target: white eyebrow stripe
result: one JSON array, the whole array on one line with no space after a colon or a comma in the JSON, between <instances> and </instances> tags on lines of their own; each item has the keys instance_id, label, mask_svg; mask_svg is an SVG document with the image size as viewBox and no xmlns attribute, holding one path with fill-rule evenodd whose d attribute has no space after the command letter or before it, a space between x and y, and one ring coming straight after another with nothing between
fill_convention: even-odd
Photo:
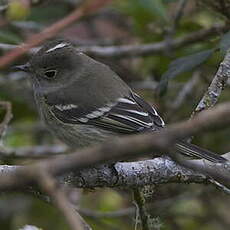
<instances>
[{"instance_id":1,"label":"white eyebrow stripe","mask_svg":"<svg viewBox=\"0 0 230 230\"><path fill-rule=\"evenodd\" d=\"M53 47L46 51L46 53L48 53L57 49L62 48L68 45L67 43L59 43L59 44Z\"/></svg>"}]
</instances>

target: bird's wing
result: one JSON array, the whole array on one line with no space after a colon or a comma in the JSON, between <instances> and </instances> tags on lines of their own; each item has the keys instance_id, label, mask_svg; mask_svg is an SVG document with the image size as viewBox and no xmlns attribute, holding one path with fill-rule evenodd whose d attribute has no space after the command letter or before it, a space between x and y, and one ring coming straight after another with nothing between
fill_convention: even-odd
<instances>
[{"instance_id":1,"label":"bird's wing","mask_svg":"<svg viewBox=\"0 0 230 230\"><path fill-rule=\"evenodd\" d=\"M125 134L132 133L149 130L158 130L164 126L164 122L153 107L146 102L136 94L130 92L130 96L124 97L119 98L112 103L108 103L101 107L96 109L92 108L79 108L78 105L73 104L57 105L52 105L51 109L53 113L57 118L63 122L71 124L76 124L78 123L95 126L99 127L103 129L111 131L115 133Z\"/></svg>"},{"instance_id":2,"label":"bird's wing","mask_svg":"<svg viewBox=\"0 0 230 230\"><path fill-rule=\"evenodd\" d=\"M96 109L92 107L78 107L78 105L69 103L52 105L51 109L56 118L67 124L82 124L95 126L119 134L130 134L139 132L143 131L158 130L164 127L164 123L162 119L158 114L155 109L136 94L130 93L129 97L123 97L119 98L113 103L106 104L101 107ZM178 153L192 157L197 157L201 158L206 159L213 162L226 162L227 160L217 154L201 148L197 146L180 141L175 146L175 148Z\"/></svg>"}]
</instances>

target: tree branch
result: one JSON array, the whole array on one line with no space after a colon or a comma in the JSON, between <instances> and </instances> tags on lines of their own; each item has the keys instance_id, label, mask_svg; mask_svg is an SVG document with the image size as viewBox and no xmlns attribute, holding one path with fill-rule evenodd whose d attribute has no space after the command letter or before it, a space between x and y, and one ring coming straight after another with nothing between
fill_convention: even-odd
<instances>
[{"instance_id":1,"label":"tree branch","mask_svg":"<svg viewBox=\"0 0 230 230\"><path fill-rule=\"evenodd\" d=\"M208 181L208 177L200 173L198 173L184 167L182 167L169 158L166 157L160 158L161 157L150 160L134 162L117 162L114 166L108 165L103 165L96 167L85 169L78 171L73 171L63 177L60 177L60 180L64 183L80 188L110 187L117 187L134 188L141 187L145 185L158 184L169 183L173 182L180 183L187 183L191 182L196 183L203 183ZM23 169L27 166L14 166L2 165L0 168L0 176L14 174L18 170Z\"/></svg>"},{"instance_id":2,"label":"tree branch","mask_svg":"<svg viewBox=\"0 0 230 230\"><path fill-rule=\"evenodd\" d=\"M62 213L63 214L72 230L84 230L80 215L73 208L63 191L59 188L58 187L56 182L54 178L53 178L45 172L40 172L39 176L37 179L38 183L44 191L50 197L53 202Z\"/></svg>"},{"instance_id":3,"label":"tree branch","mask_svg":"<svg viewBox=\"0 0 230 230\"><path fill-rule=\"evenodd\" d=\"M228 79L230 79L230 51L227 51L227 52L224 59L221 63L216 74L215 75L207 91L202 98L198 104L195 110L192 115L193 116L197 113L205 109L207 109L212 107L217 103L219 96L220 98L221 93L225 87L227 83Z\"/></svg>"},{"instance_id":4,"label":"tree branch","mask_svg":"<svg viewBox=\"0 0 230 230\"><path fill-rule=\"evenodd\" d=\"M2 57L0 59L0 69L5 67L24 54L33 47L37 46L46 40L51 38L53 37L68 26L77 20L78 20L83 16L85 16L98 10L105 6L107 4L111 2L113 0L98 0L96 1L85 1L83 5L78 8L77 8L70 14L61 20L55 23L41 32L31 37L22 45L12 50L8 53Z\"/></svg>"},{"instance_id":5,"label":"tree branch","mask_svg":"<svg viewBox=\"0 0 230 230\"><path fill-rule=\"evenodd\" d=\"M68 149L67 146L61 145L56 145L52 146L37 146L19 147L14 149L10 148L9 149L3 148L0 147L0 159L2 160L6 160L25 159L38 159L47 158L53 156L62 154L67 153Z\"/></svg>"},{"instance_id":6,"label":"tree branch","mask_svg":"<svg viewBox=\"0 0 230 230\"><path fill-rule=\"evenodd\" d=\"M145 185L153 185L169 183L196 183L211 184L213 183L212 178L206 175L184 167L179 165L168 157L160 157L154 159L142 161L132 162L119 162L113 165L102 165L95 167L78 171L73 171L59 178L59 182L67 184L75 187L82 188L108 187L115 188L113 187L122 188L133 188L142 187ZM0 168L0 176L8 175L16 173L18 169L19 170L27 166L14 166L2 165ZM202 160L192 160L191 163L201 164L204 167L210 167L209 162ZM30 189L22 188L23 191L31 191ZM224 156L230 160L230 154ZM216 164L217 167L221 168L221 165ZM214 163L212 167L216 167Z\"/></svg>"},{"instance_id":7,"label":"tree branch","mask_svg":"<svg viewBox=\"0 0 230 230\"><path fill-rule=\"evenodd\" d=\"M112 46L106 47L94 46L90 46L80 47L79 49L83 52L89 55L105 58L118 58L129 57L144 56L158 54L164 52L169 45L167 41L162 41L162 42L146 44L142 45L134 45ZM170 43L170 49L175 49L183 47L189 44L195 43L204 39L225 31L228 31L229 27L230 26L213 26L213 27L194 32L183 37L174 39Z\"/></svg>"},{"instance_id":8,"label":"tree branch","mask_svg":"<svg viewBox=\"0 0 230 230\"><path fill-rule=\"evenodd\" d=\"M158 54L164 52L169 45L167 41L162 41L162 42L146 44L138 45L133 45L111 46L106 47L102 46L85 46L77 47L78 49L87 54L93 56L105 58L114 58L129 57L144 56ZM212 27L208 29L204 29L197 31L185 36L175 39L170 42L170 48L175 49L183 47L189 44L192 44L201 41L205 38L208 38L221 33L225 32L229 30L229 25L225 26L217 26ZM7 51L18 48L18 46L8 44L4 44L0 43L0 49ZM29 50L32 53L36 52L39 48L34 48ZM35 46L39 44L33 45Z\"/></svg>"},{"instance_id":9,"label":"tree branch","mask_svg":"<svg viewBox=\"0 0 230 230\"><path fill-rule=\"evenodd\" d=\"M154 156L154 152L157 156L161 152L170 152L175 142L179 139L193 135L203 131L214 129L216 131L218 127L226 127L230 122L230 103L225 103L215 107L211 110L204 111L193 118L193 119L170 126L168 128L156 133L148 133L123 137L121 138L116 138L101 145L96 146L79 150L75 153L63 156L53 157L48 160L39 161L38 163L18 168L10 173L2 174L0 178L0 190L8 190L17 188L21 188L35 181L38 171L46 171L53 176L61 175L74 170L80 170L84 168L92 167L94 165L106 162L111 162L127 159L138 156L145 156L149 155ZM226 187L230 187L230 183L229 162L218 166L222 168L221 173L224 173L225 177L223 179ZM210 168L206 173L210 173ZM163 172L167 172L167 170L163 170Z\"/></svg>"},{"instance_id":10,"label":"tree branch","mask_svg":"<svg viewBox=\"0 0 230 230\"><path fill-rule=\"evenodd\" d=\"M6 111L3 121L0 124L0 141L5 132L9 123L13 116L12 113L12 109L11 104L10 102L0 101L0 107L3 107Z\"/></svg>"}]
</instances>

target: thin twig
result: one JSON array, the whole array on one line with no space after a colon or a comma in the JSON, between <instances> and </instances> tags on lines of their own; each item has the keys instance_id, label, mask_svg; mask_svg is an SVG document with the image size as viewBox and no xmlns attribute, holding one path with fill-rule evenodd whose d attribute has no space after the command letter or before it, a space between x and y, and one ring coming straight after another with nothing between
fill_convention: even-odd
<instances>
[{"instance_id":1,"label":"thin twig","mask_svg":"<svg viewBox=\"0 0 230 230\"><path fill-rule=\"evenodd\" d=\"M147 185L142 188L137 188L133 190L133 197L137 208L137 212L141 222L142 228L142 230L154 230L156 229L154 224L153 221L154 217L151 216L148 211L147 206L149 198L145 191L146 189L150 189L149 191L151 194L151 199L152 197L152 196L155 191L155 186L151 186Z\"/></svg>"},{"instance_id":2,"label":"thin twig","mask_svg":"<svg viewBox=\"0 0 230 230\"><path fill-rule=\"evenodd\" d=\"M164 41L160 42L147 44L135 45L109 46L82 46L77 48L83 52L89 55L94 56L105 58L114 58L129 57L144 56L158 54L164 52L168 43ZM208 38L227 31L230 28L229 25L225 26L221 26L217 25L212 27L208 29L204 29L194 32L182 37L176 38L170 42L170 49L175 49L183 47L189 44L192 44L201 41L205 38ZM17 50L18 46L7 44L0 43L0 49L7 51L14 49ZM28 52L32 53L36 52L39 48L34 48L27 50ZM40 45L39 43L34 46Z\"/></svg>"},{"instance_id":3,"label":"thin twig","mask_svg":"<svg viewBox=\"0 0 230 230\"><path fill-rule=\"evenodd\" d=\"M186 5L188 1L186 0L180 0L177 7L176 13L174 17L173 23L174 31L175 29L179 23L181 18L183 15L184 10Z\"/></svg>"},{"instance_id":4,"label":"thin twig","mask_svg":"<svg viewBox=\"0 0 230 230\"><path fill-rule=\"evenodd\" d=\"M183 14L183 12L187 2L186 0L180 0L177 6L177 9L175 10L175 14L172 19L172 23L171 26L165 29L166 31L165 38L164 40L166 44L165 46L165 50L169 56L172 50L173 46L172 47L173 37L175 34L176 29L179 24L181 18Z\"/></svg>"},{"instance_id":5,"label":"thin twig","mask_svg":"<svg viewBox=\"0 0 230 230\"><path fill-rule=\"evenodd\" d=\"M164 53L167 46L168 46L168 42L166 41L162 41L162 42L146 44L142 45L130 45L114 46L104 47L96 46L80 47L79 50L88 54L89 55L106 58L120 58L129 57L144 56L162 53L163 51ZM217 33L222 33L230 28L228 24L227 26L214 26L208 29L204 29L199 31L194 32L185 36L172 40L170 44L170 49L175 49L180 48L199 41L203 41L204 38L207 38L219 34Z\"/></svg>"},{"instance_id":6,"label":"thin twig","mask_svg":"<svg viewBox=\"0 0 230 230\"><path fill-rule=\"evenodd\" d=\"M217 102L219 98L227 83L227 82L230 78L230 51L228 51L224 59L221 63L218 70L213 79L208 89L198 104L195 110L192 115L193 116L203 110L208 109L214 106Z\"/></svg>"},{"instance_id":7,"label":"thin twig","mask_svg":"<svg viewBox=\"0 0 230 230\"><path fill-rule=\"evenodd\" d=\"M200 75L200 72L196 71L195 71L191 79L186 83L178 94L176 98L175 99L174 98L172 103L170 103L170 108L174 111L176 110L184 103L188 96L190 94L197 83L199 79Z\"/></svg>"},{"instance_id":8,"label":"thin twig","mask_svg":"<svg viewBox=\"0 0 230 230\"><path fill-rule=\"evenodd\" d=\"M9 123L13 116L12 113L12 107L10 102L2 101L0 101L0 107L3 107L6 111L5 115L2 122L0 124L0 140L1 140L6 130Z\"/></svg>"}]
</instances>

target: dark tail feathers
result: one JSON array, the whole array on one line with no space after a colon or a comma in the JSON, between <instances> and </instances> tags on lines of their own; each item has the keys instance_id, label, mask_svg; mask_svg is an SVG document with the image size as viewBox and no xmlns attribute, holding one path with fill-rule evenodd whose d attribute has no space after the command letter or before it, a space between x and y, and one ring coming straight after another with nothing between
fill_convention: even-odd
<instances>
[{"instance_id":1,"label":"dark tail feathers","mask_svg":"<svg viewBox=\"0 0 230 230\"><path fill-rule=\"evenodd\" d=\"M177 143L176 143L175 147L177 152L182 153L180 154L186 155L191 157L202 158L200 159L205 159L214 163L223 163L227 161L229 161L228 160L221 156L208 150L204 149L201 148L193 144L192 144L185 142L181 141Z\"/></svg>"}]
</instances>

